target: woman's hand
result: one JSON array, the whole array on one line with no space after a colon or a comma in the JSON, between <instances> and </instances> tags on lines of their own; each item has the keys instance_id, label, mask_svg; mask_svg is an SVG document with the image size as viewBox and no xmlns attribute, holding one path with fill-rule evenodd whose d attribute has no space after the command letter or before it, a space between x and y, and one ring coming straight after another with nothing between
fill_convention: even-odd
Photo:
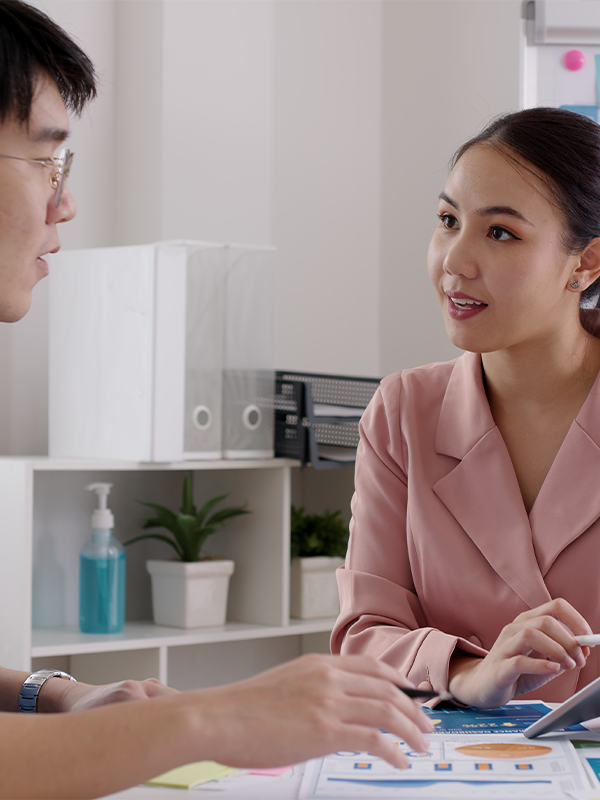
<instances>
[{"instance_id":1,"label":"woman's hand","mask_svg":"<svg viewBox=\"0 0 600 800\"><path fill-rule=\"evenodd\" d=\"M584 666L590 651L588 647L580 647L573 636L592 633L585 619L564 599L559 598L532 610L523 613L503 629L487 656L483 659L457 654L451 660L449 674L449 689L455 699L465 704L484 708L501 706L517 696L537 689L563 672Z\"/></svg>"},{"instance_id":2,"label":"woman's hand","mask_svg":"<svg viewBox=\"0 0 600 800\"><path fill-rule=\"evenodd\" d=\"M201 715L197 740L208 737L199 747L204 756L231 766L254 767L292 764L339 750L365 751L380 756L398 768L407 768L408 760L400 748L394 745L381 729L385 729L406 742L411 749L425 752L428 747L422 733L432 732L433 726L417 705L398 689L398 685L409 685L391 666L365 656L326 656L313 654L299 658L244 681L214 689L202 690L196 694Z\"/></svg>"}]
</instances>

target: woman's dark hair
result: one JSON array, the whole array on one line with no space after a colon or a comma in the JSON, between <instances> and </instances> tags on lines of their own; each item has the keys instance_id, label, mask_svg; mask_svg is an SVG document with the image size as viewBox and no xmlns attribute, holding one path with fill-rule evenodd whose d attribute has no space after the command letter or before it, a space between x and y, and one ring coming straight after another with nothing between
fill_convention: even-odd
<instances>
[{"instance_id":1,"label":"woman's dark hair","mask_svg":"<svg viewBox=\"0 0 600 800\"><path fill-rule=\"evenodd\" d=\"M87 102L96 96L96 81L93 65L88 57L67 33L42 12L19 0L0 0L0 124L13 115L21 124L28 121L35 90L41 74L48 74L55 82L66 107L79 115Z\"/></svg>"},{"instance_id":2,"label":"woman's dark hair","mask_svg":"<svg viewBox=\"0 0 600 800\"><path fill-rule=\"evenodd\" d=\"M546 185L565 222L563 243L567 252L579 254L593 238L600 236L600 125L585 116L559 108L538 107L504 115L494 120L479 134L461 146L452 159L452 167L468 149L476 145L492 146L506 157L534 174ZM580 305L580 318L585 329L600 339L600 278L582 293Z\"/></svg>"}]
</instances>

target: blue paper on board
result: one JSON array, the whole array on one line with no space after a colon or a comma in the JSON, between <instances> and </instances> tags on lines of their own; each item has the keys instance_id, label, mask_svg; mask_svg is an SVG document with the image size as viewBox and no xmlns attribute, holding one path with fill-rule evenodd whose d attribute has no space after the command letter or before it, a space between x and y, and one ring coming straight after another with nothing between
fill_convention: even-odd
<instances>
[{"instance_id":1,"label":"blue paper on board","mask_svg":"<svg viewBox=\"0 0 600 800\"><path fill-rule=\"evenodd\" d=\"M598 112L599 110L597 106L589 105L562 105L561 108L587 117L598 123Z\"/></svg>"},{"instance_id":2,"label":"blue paper on board","mask_svg":"<svg viewBox=\"0 0 600 800\"><path fill-rule=\"evenodd\" d=\"M551 708L542 703L526 704L516 704L493 709L459 708L452 706L439 705L433 709L424 709L425 713L434 721L436 732L448 734L480 734L519 733L549 712ZM573 731L586 730L582 725L576 724L567 729Z\"/></svg>"}]
</instances>

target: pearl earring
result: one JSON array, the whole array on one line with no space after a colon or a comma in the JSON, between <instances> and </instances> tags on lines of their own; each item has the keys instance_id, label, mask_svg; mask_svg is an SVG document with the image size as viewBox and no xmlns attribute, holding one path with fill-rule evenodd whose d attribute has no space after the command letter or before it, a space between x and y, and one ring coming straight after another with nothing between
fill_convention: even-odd
<instances>
[{"instance_id":1,"label":"pearl earring","mask_svg":"<svg viewBox=\"0 0 600 800\"><path fill-rule=\"evenodd\" d=\"M577 279L570 284L571 288L576 289L579 287L579 282Z\"/></svg>"}]
</instances>

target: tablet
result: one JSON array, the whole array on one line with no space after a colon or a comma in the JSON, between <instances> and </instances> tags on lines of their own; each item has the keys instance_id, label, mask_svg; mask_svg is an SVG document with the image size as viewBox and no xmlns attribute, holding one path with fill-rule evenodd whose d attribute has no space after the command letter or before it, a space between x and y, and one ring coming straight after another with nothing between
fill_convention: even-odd
<instances>
[{"instance_id":1,"label":"tablet","mask_svg":"<svg viewBox=\"0 0 600 800\"><path fill-rule=\"evenodd\" d=\"M523 731L523 735L529 738L533 738L537 736L600 716L600 676L560 705L538 720L533 723Z\"/></svg>"}]
</instances>

